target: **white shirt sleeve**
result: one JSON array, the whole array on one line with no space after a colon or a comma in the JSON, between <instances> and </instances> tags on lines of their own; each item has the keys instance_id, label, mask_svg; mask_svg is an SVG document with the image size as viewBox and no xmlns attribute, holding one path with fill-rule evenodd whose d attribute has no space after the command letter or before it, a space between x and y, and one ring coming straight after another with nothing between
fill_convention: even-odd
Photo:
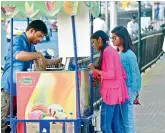
<instances>
[{"instance_id":1,"label":"white shirt sleeve","mask_svg":"<svg viewBox=\"0 0 165 133\"><path fill-rule=\"evenodd\" d=\"M132 33L132 27L131 22L128 22L127 27L128 32L131 33Z\"/></svg>"},{"instance_id":2,"label":"white shirt sleeve","mask_svg":"<svg viewBox=\"0 0 165 133\"><path fill-rule=\"evenodd\" d=\"M138 32L138 24L136 22L136 29Z\"/></svg>"}]
</instances>

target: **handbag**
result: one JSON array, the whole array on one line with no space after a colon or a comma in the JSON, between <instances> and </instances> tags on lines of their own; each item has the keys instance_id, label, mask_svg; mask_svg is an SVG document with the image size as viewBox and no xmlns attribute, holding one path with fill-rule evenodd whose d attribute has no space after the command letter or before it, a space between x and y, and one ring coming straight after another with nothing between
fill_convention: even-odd
<instances>
[{"instance_id":1,"label":"handbag","mask_svg":"<svg viewBox=\"0 0 165 133\"><path fill-rule=\"evenodd\" d=\"M137 105L141 105L139 99L139 94L137 94L137 95L133 103L133 104Z\"/></svg>"}]
</instances>

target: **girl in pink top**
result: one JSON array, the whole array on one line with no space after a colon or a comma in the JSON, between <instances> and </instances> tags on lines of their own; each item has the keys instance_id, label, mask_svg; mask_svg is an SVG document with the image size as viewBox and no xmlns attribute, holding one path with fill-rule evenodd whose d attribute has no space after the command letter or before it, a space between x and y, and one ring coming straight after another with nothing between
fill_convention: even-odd
<instances>
[{"instance_id":1,"label":"girl in pink top","mask_svg":"<svg viewBox=\"0 0 165 133\"><path fill-rule=\"evenodd\" d=\"M126 77L126 75L121 63L120 57L117 51L109 45L108 45L107 41L109 41L109 39L108 35L104 32L100 30L94 33L91 38L93 42L95 49L101 52L100 59L97 67L96 67L92 64L91 64L87 67L92 71L94 79L100 76L100 91L103 101L101 108L101 129L103 133L120 133L120 126L119 117L120 115L119 110L120 104L125 102L126 99L128 99L128 95L125 81Z\"/></svg>"}]
</instances>

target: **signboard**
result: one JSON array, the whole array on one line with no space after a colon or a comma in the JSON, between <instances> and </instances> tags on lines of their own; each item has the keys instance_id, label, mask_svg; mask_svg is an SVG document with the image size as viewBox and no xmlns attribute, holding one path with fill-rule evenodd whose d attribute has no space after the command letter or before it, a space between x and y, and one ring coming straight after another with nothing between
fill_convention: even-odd
<instances>
[{"instance_id":1,"label":"signboard","mask_svg":"<svg viewBox=\"0 0 165 133\"><path fill-rule=\"evenodd\" d=\"M89 11L88 7L83 3L85 2L79 2L79 6L77 11L77 15L75 17L75 24L77 44L77 49L78 57L85 57L90 56L90 28ZM59 12L57 16L58 26L58 39L59 53L59 57L74 57L74 51L73 34L72 25L71 16L68 15L62 12Z\"/></svg>"},{"instance_id":2,"label":"signboard","mask_svg":"<svg viewBox=\"0 0 165 133\"><path fill-rule=\"evenodd\" d=\"M75 71L71 72L23 72L17 73L17 116L18 120L29 119L35 120L58 119L76 119L78 110L77 105L78 101L76 101L76 96L77 96L76 92ZM80 86L80 98L81 114L83 114L86 109L89 108L89 77L86 71L79 72ZM41 126L37 123L27 123L26 125L27 133L32 133L32 131L36 133L40 131L45 130L48 132L55 133L57 132L62 133L63 123L55 123L41 122ZM66 133L74 133L74 123L66 123ZM18 133L24 133L24 123L18 123Z\"/></svg>"},{"instance_id":3,"label":"signboard","mask_svg":"<svg viewBox=\"0 0 165 133\"><path fill-rule=\"evenodd\" d=\"M141 29L149 28L147 27L150 25L151 19L150 17L141 17Z\"/></svg>"},{"instance_id":4,"label":"signboard","mask_svg":"<svg viewBox=\"0 0 165 133\"><path fill-rule=\"evenodd\" d=\"M21 18L28 18L26 17L35 18L40 18L40 16L44 15L51 19L54 19L55 15L56 15L60 12L71 15L77 15L77 9L79 8L78 6L80 2L74 1L2 1L1 4L1 13L2 17L4 14L6 18L12 18L10 17ZM90 2L82 2L85 3L87 8L89 8L90 11L94 17L97 17L99 14L99 2L97 1L94 1Z\"/></svg>"}]
</instances>

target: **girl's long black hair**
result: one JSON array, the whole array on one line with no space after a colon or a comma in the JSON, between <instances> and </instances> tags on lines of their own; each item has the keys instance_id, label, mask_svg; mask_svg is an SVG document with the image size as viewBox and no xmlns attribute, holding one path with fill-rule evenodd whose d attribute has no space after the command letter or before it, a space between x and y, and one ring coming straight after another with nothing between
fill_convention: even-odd
<instances>
[{"instance_id":1,"label":"girl's long black hair","mask_svg":"<svg viewBox=\"0 0 165 133\"><path fill-rule=\"evenodd\" d=\"M97 69L101 70L102 60L103 56L103 52L104 50L108 45L109 37L104 31L100 30L98 31L96 31L91 37L91 39L98 39L99 37L102 38L103 43L103 47L102 47L99 60L96 66L96 70Z\"/></svg>"},{"instance_id":2,"label":"girl's long black hair","mask_svg":"<svg viewBox=\"0 0 165 133\"><path fill-rule=\"evenodd\" d=\"M123 42L123 44L124 50L121 52L125 52L129 49L130 49L135 52L135 49L132 43L131 37L130 36L126 28L122 26L117 26L119 27L116 27L110 32L113 33L120 37L120 38ZM118 51L120 50L118 49L117 49Z\"/></svg>"}]
</instances>

